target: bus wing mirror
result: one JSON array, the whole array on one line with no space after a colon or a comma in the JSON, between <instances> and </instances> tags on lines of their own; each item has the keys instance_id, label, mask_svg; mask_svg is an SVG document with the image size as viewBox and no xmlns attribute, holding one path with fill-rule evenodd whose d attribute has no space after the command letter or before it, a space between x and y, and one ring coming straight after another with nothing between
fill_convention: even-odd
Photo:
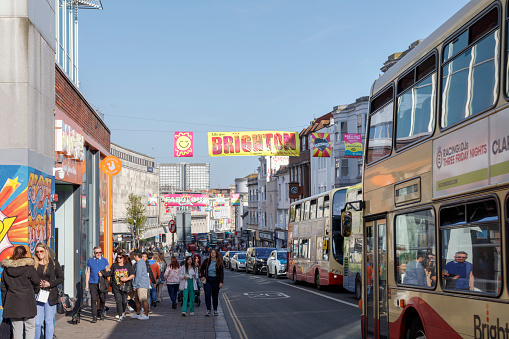
<instances>
[{"instance_id":1,"label":"bus wing mirror","mask_svg":"<svg viewBox=\"0 0 509 339\"><path fill-rule=\"evenodd\" d=\"M341 235L344 237L350 237L352 229L352 213L347 211L341 214Z\"/></svg>"}]
</instances>

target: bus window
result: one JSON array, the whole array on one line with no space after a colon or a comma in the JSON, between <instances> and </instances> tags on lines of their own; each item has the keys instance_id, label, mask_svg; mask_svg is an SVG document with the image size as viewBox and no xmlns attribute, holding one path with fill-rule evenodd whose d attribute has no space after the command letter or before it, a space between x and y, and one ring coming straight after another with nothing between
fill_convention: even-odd
<instances>
[{"instance_id":1,"label":"bus window","mask_svg":"<svg viewBox=\"0 0 509 339\"><path fill-rule=\"evenodd\" d=\"M324 241L326 244L327 245L322 248L322 259L328 261L329 259L329 246L330 246L329 242L329 238L325 236Z\"/></svg>"},{"instance_id":2,"label":"bus window","mask_svg":"<svg viewBox=\"0 0 509 339\"><path fill-rule=\"evenodd\" d=\"M371 114L369 120L369 127L367 153L367 162L369 163L374 162L390 154L392 147L392 132L393 110L393 87L389 87L374 99L371 101ZM376 103L381 99L385 106L381 106Z\"/></svg>"},{"instance_id":3,"label":"bus window","mask_svg":"<svg viewBox=\"0 0 509 339\"><path fill-rule=\"evenodd\" d=\"M455 206L441 208L440 215L457 213L459 206L464 207L464 224L449 226L440 225L440 231L442 239L442 256L441 260L442 268L442 285L444 290L459 291L471 291L498 295L501 290L502 263L501 254L501 233L499 225L498 208L495 199L491 199ZM440 217L440 221L449 219Z\"/></svg>"},{"instance_id":4,"label":"bus window","mask_svg":"<svg viewBox=\"0 0 509 339\"><path fill-rule=\"evenodd\" d=\"M292 258L298 258L299 241L300 240L294 239L292 245Z\"/></svg>"},{"instance_id":5,"label":"bus window","mask_svg":"<svg viewBox=\"0 0 509 339\"><path fill-rule=\"evenodd\" d=\"M301 221L301 204L297 204L299 205L295 205L295 222L297 222Z\"/></svg>"},{"instance_id":6,"label":"bus window","mask_svg":"<svg viewBox=\"0 0 509 339\"><path fill-rule=\"evenodd\" d=\"M299 242L299 250L300 258L309 259L310 255L309 248L309 239L300 239Z\"/></svg>"},{"instance_id":7,"label":"bus window","mask_svg":"<svg viewBox=\"0 0 509 339\"><path fill-rule=\"evenodd\" d=\"M445 46L443 51L444 61L442 65L442 95L440 128L447 128L489 108L494 105L498 96L498 86L500 38L500 29L493 30L498 24L498 7L494 7L491 11L471 26L454 40ZM464 52L453 57L456 52L467 46L469 47ZM460 48L456 48L456 44L460 44Z\"/></svg>"},{"instance_id":8,"label":"bus window","mask_svg":"<svg viewBox=\"0 0 509 339\"><path fill-rule=\"evenodd\" d=\"M331 250L334 257L338 263L343 264L343 258L344 252L343 248L344 244L344 237L339 233L333 233L332 238Z\"/></svg>"},{"instance_id":9,"label":"bus window","mask_svg":"<svg viewBox=\"0 0 509 339\"><path fill-rule=\"evenodd\" d=\"M341 217L341 213L345 206L346 198L346 190L339 190L334 193L333 200L333 217Z\"/></svg>"},{"instance_id":10,"label":"bus window","mask_svg":"<svg viewBox=\"0 0 509 339\"><path fill-rule=\"evenodd\" d=\"M330 208L329 195L325 195L327 196L324 196L324 206L323 208L324 212L324 217L327 218L330 216Z\"/></svg>"},{"instance_id":11,"label":"bus window","mask_svg":"<svg viewBox=\"0 0 509 339\"><path fill-rule=\"evenodd\" d=\"M289 222L293 223L294 221L295 223L295 205L292 205L290 211L290 218Z\"/></svg>"},{"instance_id":12,"label":"bus window","mask_svg":"<svg viewBox=\"0 0 509 339\"><path fill-rule=\"evenodd\" d=\"M317 209L317 218L323 218L324 215L323 206L324 197L320 197L318 198Z\"/></svg>"},{"instance_id":13,"label":"bus window","mask_svg":"<svg viewBox=\"0 0 509 339\"><path fill-rule=\"evenodd\" d=\"M309 218L310 205L310 201L309 200L304 202L304 210L302 218L302 220L308 220Z\"/></svg>"},{"instance_id":14,"label":"bus window","mask_svg":"<svg viewBox=\"0 0 509 339\"><path fill-rule=\"evenodd\" d=\"M399 215L396 216L395 225L396 253L396 269L395 271L397 284L410 285L433 288L436 284L436 256L435 223L434 216L431 209Z\"/></svg>"},{"instance_id":15,"label":"bus window","mask_svg":"<svg viewBox=\"0 0 509 339\"><path fill-rule=\"evenodd\" d=\"M310 215L309 219L314 220L312 219L316 219L316 204L317 200L316 199L312 199L310 203Z\"/></svg>"}]
</instances>

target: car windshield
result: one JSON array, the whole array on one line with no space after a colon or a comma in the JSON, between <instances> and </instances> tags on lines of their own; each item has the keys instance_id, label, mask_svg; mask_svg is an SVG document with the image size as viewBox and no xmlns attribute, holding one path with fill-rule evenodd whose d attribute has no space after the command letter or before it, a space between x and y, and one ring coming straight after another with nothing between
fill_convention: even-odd
<instances>
[{"instance_id":1,"label":"car windshield","mask_svg":"<svg viewBox=\"0 0 509 339\"><path fill-rule=\"evenodd\" d=\"M256 256L264 257L268 257L273 249L267 248L259 248L261 249L256 249Z\"/></svg>"},{"instance_id":2,"label":"car windshield","mask_svg":"<svg viewBox=\"0 0 509 339\"><path fill-rule=\"evenodd\" d=\"M286 252L278 252L277 254L277 258L278 260L282 260L286 259L287 256Z\"/></svg>"},{"instance_id":3,"label":"car windshield","mask_svg":"<svg viewBox=\"0 0 509 339\"><path fill-rule=\"evenodd\" d=\"M246 254L238 254L237 257L239 259L245 259L246 258Z\"/></svg>"}]
</instances>

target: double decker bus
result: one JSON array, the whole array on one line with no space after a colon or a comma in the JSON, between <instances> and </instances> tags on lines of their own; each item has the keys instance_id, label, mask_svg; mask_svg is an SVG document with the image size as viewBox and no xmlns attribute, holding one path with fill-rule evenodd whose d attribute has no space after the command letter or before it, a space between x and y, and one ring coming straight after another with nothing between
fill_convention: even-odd
<instances>
[{"instance_id":1,"label":"double decker bus","mask_svg":"<svg viewBox=\"0 0 509 339\"><path fill-rule=\"evenodd\" d=\"M288 232L288 243L289 255L287 275L294 283L301 281L312 283L319 289L323 286L336 285L343 285L344 264L345 256L345 244L349 244L349 239L343 237L341 230L341 217L345 209L350 210L352 205L348 203L348 198L357 199L357 194L361 187L357 185L349 191L349 187L334 189L328 192L320 194L294 202L290 205L290 216ZM349 212L352 220L360 220L359 214ZM361 231L360 226L357 231Z\"/></svg>"},{"instance_id":2,"label":"double decker bus","mask_svg":"<svg viewBox=\"0 0 509 339\"><path fill-rule=\"evenodd\" d=\"M471 1L385 73L372 86L363 174L364 222L362 321L362 338L509 338L509 303L507 254L509 194L509 134L508 1Z\"/></svg>"}]
</instances>

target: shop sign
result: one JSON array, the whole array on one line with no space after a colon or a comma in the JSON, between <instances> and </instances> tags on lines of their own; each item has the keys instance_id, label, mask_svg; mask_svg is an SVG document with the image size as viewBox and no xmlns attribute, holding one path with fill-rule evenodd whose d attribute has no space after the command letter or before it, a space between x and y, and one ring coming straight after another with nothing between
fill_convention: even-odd
<instances>
[{"instance_id":1,"label":"shop sign","mask_svg":"<svg viewBox=\"0 0 509 339\"><path fill-rule=\"evenodd\" d=\"M114 176L121 172L122 167L122 163L121 163L120 159L114 156L109 156L105 158L104 158L101 164L102 171L107 175L110 176Z\"/></svg>"},{"instance_id":2,"label":"shop sign","mask_svg":"<svg viewBox=\"0 0 509 339\"><path fill-rule=\"evenodd\" d=\"M62 120L56 120L55 123L56 138L55 141L55 151L67 157L77 161L83 161L85 158L84 147L85 139L83 135L74 130L71 126L67 124Z\"/></svg>"}]
</instances>

